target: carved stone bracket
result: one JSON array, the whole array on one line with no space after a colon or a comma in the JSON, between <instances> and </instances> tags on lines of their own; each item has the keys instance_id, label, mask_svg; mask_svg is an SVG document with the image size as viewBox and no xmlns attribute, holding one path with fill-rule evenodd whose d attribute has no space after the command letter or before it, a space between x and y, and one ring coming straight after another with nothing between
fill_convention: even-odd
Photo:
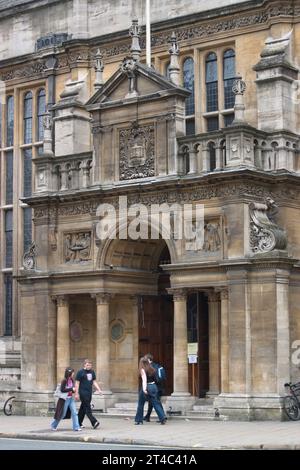
<instances>
[{"instance_id":1,"label":"carved stone bracket","mask_svg":"<svg viewBox=\"0 0 300 470\"><path fill-rule=\"evenodd\" d=\"M275 202L270 198L267 199L265 204L259 203L249 203L250 219L250 246L253 253L266 253L277 249L282 250L286 249L287 244L287 240L285 232L275 224L273 217L277 209Z\"/></svg>"}]
</instances>

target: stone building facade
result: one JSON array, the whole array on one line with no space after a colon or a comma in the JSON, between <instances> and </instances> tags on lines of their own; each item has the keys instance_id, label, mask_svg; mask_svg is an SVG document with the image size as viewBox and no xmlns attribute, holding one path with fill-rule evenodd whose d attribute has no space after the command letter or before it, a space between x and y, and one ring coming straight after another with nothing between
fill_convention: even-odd
<instances>
[{"instance_id":1,"label":"stone building facade","mask_svg":"<svg viewBox=\"0 0 300 470\"><path fill-rule=\"evenodd\" d=\"M8 379L0 388L0 392L19 385L17 408L20 413L46 413L52 403L54 386L68 364L78 369L86 356L93 360L105 394L98 404L103 410L119 401L136 400L138 356L150 351L167 367L167 407L187 413L200 397L210 397L221 413L243 419L281 419L285 381L298 381L297 342L300 338L299 287L300 240L298 218L300 208L299 179L299 112L300 3L290 0L213 1L208 12L200 1L152 1L152 68L145 65L145 35L134 18L144 23L144 1L123 3L118 0L13 1L0 3L1 58L0 62L1 96L1 279L0 332L5 351L1 366ZM181 208L189 204L204 206L203 243L188 248L185 240L176 238L176 221L171 220L171 236L166 239L160 225L154 226L155 237L134 239L124 236L123 212L127 210L130 224L136 203L148 210L167 204ZM117 221L116 237L103 240L99 234L99 206L107 204ZM191 350L197 355L197 364L187 363ZM20 378L16 360L20 351Z\"/></svg>"}]
</instances>

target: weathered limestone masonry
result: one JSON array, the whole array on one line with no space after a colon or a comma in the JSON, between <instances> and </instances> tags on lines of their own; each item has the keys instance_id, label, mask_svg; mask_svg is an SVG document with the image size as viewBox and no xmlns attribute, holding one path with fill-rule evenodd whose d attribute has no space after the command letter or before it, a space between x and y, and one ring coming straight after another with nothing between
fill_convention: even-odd
<instances>
[{"instance_id":1,"label":"weathered limestone masonry","mask_svg":"<svg viewBox=\"0 0 300 470\"><path fill-rule=\"evenodd\" d=\"M295 341L300 340L300 267L299 116L300 5L292 0L212 1L207 12L205 2L180 0L152 3L152 67L145 66L145 39L137 21L144 17L141 2L87 0L0 2L0 79L4 81L9 95L15 96L15 128L14 156L24 154L23 91L43 87L46 91L47 111L43 114L44 127L43 142L34 143L31 196L22 194L23 177L21 167L15 175L14 223L19 237L12 272L17 284L15 288L14 336L21 339L21 390L16 401L16 412L23 414L46 414L53 403L53 391L68 364L78 370L86 356L92 360L105 395L97 398L96 406L104 411L118 401L136 401L138 356L150 351L168 366L167 408L187 414L201 396L211 397L220 413L236 419L283 419L282 400L285 381L298 381L298 364L294 359ZM111 204L118 218L124 214L120 202L126 197L128 206L143 203L148 210L155 204L204 204L204 244L189 251L184 239L177 240L173 230L171 238L101 240L97 229L99 204ZM24 230L18 213L19 202L33 209L32 245L24 254L20 241ZM198 362L194 378L187 359L190 343L198 343ZM226 54L236 62L228 83ZM193 75L187 81L186 60L193 59ZM1 157L4 162L7 150L2 140ZM116 234L124 233L121 217ZM0 316L4 324L5 308L1 305ZM8 210L1 199L1 211ZM1 251L2 267L6 255ZM195 316L196 326L190 326Z\"/></svg>"}]
</instances>

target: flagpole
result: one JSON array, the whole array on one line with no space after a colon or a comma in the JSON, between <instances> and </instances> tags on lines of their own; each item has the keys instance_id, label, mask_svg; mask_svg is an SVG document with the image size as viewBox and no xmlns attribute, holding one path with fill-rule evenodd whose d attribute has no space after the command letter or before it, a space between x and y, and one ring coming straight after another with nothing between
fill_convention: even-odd
<instances>
[{"instance_id":1,"label":"flagpole","mask_svg":"<svg viewBox=\"0 0 300 470\"><path fill-rule=\"evenodd\" d=\"M150 19L150 0L146 0L146 62L148 67L151 67L151 38Z\"/></svg>"}]
</instances>

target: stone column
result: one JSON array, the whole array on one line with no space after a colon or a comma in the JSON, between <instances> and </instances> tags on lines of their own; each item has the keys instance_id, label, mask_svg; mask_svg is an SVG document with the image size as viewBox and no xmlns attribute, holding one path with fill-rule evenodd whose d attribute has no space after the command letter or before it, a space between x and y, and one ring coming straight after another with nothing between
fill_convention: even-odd
<instances>
[{"instance_id":1,"label":"stone column","mask_svg":"<svg viewBox=\"0 0 300 470\"><path fill-rule=\"evenodd\" d=\"M197 152L193 149L192 148L189 152L189 166L190 166L189 170L189 174L193 174L197 172Z\"/></svg>"},{"instance_id":2,"label":"stone column","mask_svg":"<svg viewBox=\"0 0 300 470\"><path fill-rule=\"evenodd\" d=\"M187 344L187 319L186 292L180 289L172 291L174 304L174 384L172 396L190 396L188 389L188 367Z\"/></svg>"},{"instance_id":3,"label":"stone column","mask_svg":"<svg viewBox=\"0 0 300 470\"><path fill-rule=\"evenodd\" d=\"M204 172L208 172L210 168L209 161L209 149L204 143L204 146L202 148L202 171Z\"/></svg>"},{"instance_id":4,"label":"stone column","mask_svg":"<svg viewBox=\"0 0 300 470\"><path fill-rule=\"evenodd\" d=\"M220 294L221 298L221 393L229 393L229 363L228 365L229 357L229 333L228 310L228 290L223 289Z\"/></svg>"},{"instance_id":5,"label":"stone column","mask_svg":"<svg viewBox=\"0 0 300 470\"><path fill-rule=\"evenodd\" d=\"M69 322L69 304L67 296L59 295L52 298L56 300L57 306L57 345L56 368L57 382L60 382L64 376L65 369L70 366L70 345Z\"/></svg>"},{"instance_id":6,"label":"stone column","mask_svg":"<svg viewBox=\"0 0 300 470\"><path fill-rule=\"evenodd\" d=\"M109 305L112 295L105 293L92 294L92 298L95 298L97 307L97 316L96 339L96 376L98 381L101 382L100 386L104 394L111 394L110 387L110 354L109 311Z\"/></svg>"},{"instance_id":7,"label":"stone column","mask_svg":"<svg viewBox=\"0 0 300 470\"><path fill-rule=\"evenodd\" d=\"M222 150L220 144L216 147L216 166L215 170L221 170L223 167L222 154Z\"/></svg>"},{"instance_id":8,"label":"stone column","mask_svg":"<svg viewBox=\"0 0 300 470\"><path fill-rule=\"evenodd\" d=\"M219 322L219 297L217 293L211 292L208 297L209 309L209 390L208 395L218 395L220 392L220 345Z\"/></svg>"}]
</instances>

